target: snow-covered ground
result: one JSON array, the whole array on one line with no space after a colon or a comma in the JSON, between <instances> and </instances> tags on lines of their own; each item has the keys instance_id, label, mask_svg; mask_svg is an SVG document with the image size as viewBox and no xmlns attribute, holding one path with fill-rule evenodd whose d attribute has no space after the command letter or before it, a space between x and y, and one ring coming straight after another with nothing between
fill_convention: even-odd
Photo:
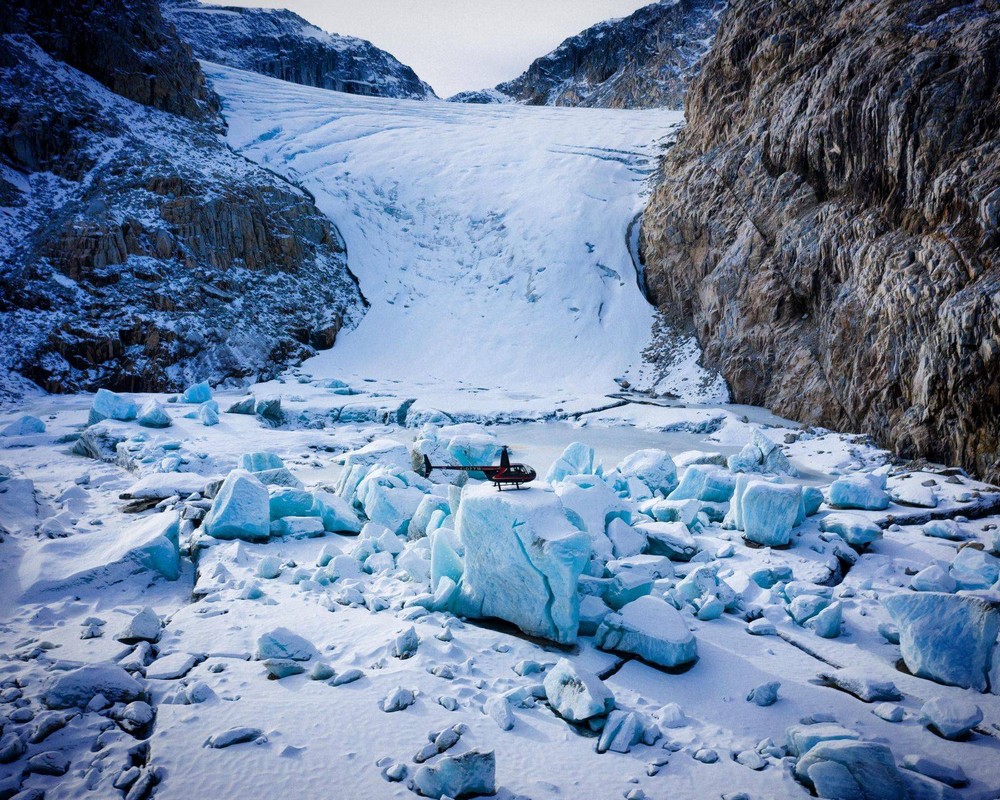
<instances>
[{"instance_id":1,"label":"snow-covered ground","mask_svg":"<svg viewBox=\"0 0 1000 800\"><path fill-rule=\"evenodd\" d=\"M0 418L0 798L35 789L56 798L405 798L461 792L474 778L506 799L808 798L810 782L828 797L1000 797L1000 535L1000 491L951 470L896 463L862 436L805 429L760 409L724 405L692 390L693 403L622 392L614 378L685 381L640 363L654 320L638 289L626 239L659 144L677 117L667 113L447 105L350 97L284 84L209 65L239 151L301 181L338 223L372 311L332 349L268 384L189 397L101 397L88 427L93 396L32 396ZM410 469L426 453L435 464L496 462L501 444L540 476L526 490L497 492L473 478L463 488L446 482L464 474L436 469L428 480ZM713 384L688 345L677 344L692 387Z\"/></svg>"}]
</instances>

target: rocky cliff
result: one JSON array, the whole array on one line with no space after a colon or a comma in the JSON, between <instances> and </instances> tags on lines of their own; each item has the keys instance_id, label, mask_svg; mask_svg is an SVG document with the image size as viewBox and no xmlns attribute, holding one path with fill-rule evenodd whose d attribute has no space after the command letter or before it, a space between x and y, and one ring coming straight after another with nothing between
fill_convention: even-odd
<instances>
[{"instance_id":1,"label":"rocky cliff","mask_svg":"<svg viewBox=\"0 0 1000 800\"><path fill-rule=\"evenodd\" d=\"M191 381L264 376L320 347L330 346L340 326L356 318L363 301L347 266L339 235L303 191L232 152L218 133L224 129L216 95L206 86L200 67L152 1L93 0L74 5L18 0L0 22L0 373L0 389L11 390L15 371L54 392L104 387L128 390L174 390Z\"/></svg>"},{"instance_id":2,"label":"rocky cliff","mask_svg":"<svg viewBox=\"0 0 1000 800\"><path fill-rule=\"evenodd\" d=\"M557 49L533 62L523 74L514 80L482 92L464 92L449 99L459 102L483 103L513 101L534 105L551 105L623 108L682 107L686 88L711 42L727 4L725 0L665 0L642 8L626 18L602 22L564 41Z\"/></svg>"},{"instance_id":3,"label":"rocky cliff","mask_svg":"<svg viewBox=\"0 0 1000 800\"><path fill-rule=\"evenodd\" d=\"M164 13L199 58L301 84L354 94L415 99L434 98L435 94L429 85L419 79L415 72L387 52L362 39L327 33L289 10L211 6L192 0L168 0L163 5Z\"/></svg>"},{"instance_id":4,"label":"rocky cliff","mask_svg":"<svg viewBox=\"0 0 1000 800\"><path fill-rule=\"evenodd\" d=\"M692 319L708 360L725 374L737 402L758 404L804 422L870 432L903 455L960 463L996 481L1000 476L1000 25L1000 5L994 0L900 0L894 4L872 0L749 0L730 8L686 100L688 126L662 164L661 180L643 219L641 242L650 294L670 313Z\"/></svg>"}]
</instances>

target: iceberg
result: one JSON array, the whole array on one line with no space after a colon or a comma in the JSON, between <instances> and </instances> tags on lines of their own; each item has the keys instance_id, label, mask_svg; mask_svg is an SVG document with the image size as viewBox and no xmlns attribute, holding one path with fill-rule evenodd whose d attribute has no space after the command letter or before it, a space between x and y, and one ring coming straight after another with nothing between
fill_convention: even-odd
<instances>
[{"instance_id":1,"label":"iceberg","mask_svg":"<svg viewBox=\"0 0 1000 800\"><path fill-rule=\"evenodd\" d=\"M628 481L632 478L638 479L652 494L665 497L678 486L676 467L671 457L666 451L657 449L643 449L629 455L615 468L624 483L617 488L621 490L629 490Z\"/></svg>"},{"instance_id":2,"label":"iceberg","mask_svg":"<svg viewBox=\"0 0 1000 800\"><path fill-rule=\"evenodd\" d=\"M697 643L682 615L674 607L657 597L648 595L639 598L624 606L619 612L608 614L601 623L594 638L595 643L600 649L632 653L651 663L670 668L686 665L697 660Z\"/></svg>"},{"instance_id":3,"label":"iceberg","mask_svg":"<svg viewBox=\"0 0 1000 800\"><path fill-rule=\"evenodd\" d=\"M94 398L90 411L87 426L94 425L105 420L130 421L136 419L138 411L135 403L120 395L102 388L98 390Z\"/></svg>"},{"instance_id":4,"label":"iceberg","mask_svg":"<svg viewBox=\"0 0 1000 800\"><path fill-rule=\"evenodd\" d=\"M45 423L41 419L29 415L25 415L7 425L0 433L0 436L9 437L26 436L36 434L44 433L46 429Z\"/></svg>"},{"instance_id":5,"label":"iceberg","mask_svg":"<svg viewBox=\"0 0 1000 800\"><path fill-rule=\"evenodd\" d=\"M214 401L207 401L199 406L197 414L198 418L204 426L209 427L219 424L219 415Z\"/></svg>"},{"instance_id":6,"label":"iceberg","mask_svg":"<svg viewBox=\"0 0 1000 800\"><path fill-rule=\"evenodd\" d=\"M457 464L465 466L482 465L492 465L499 458L501 447L494 435L485 433L479 434L471 433L456 435L450 438L446 447L447 451Z\"/></svg>"},{"instance_id":7,"label":"iceberg","mask_svg":"<svg viewBox=\"0 0 1000 800\"><path fill-rule=\"evenodd\" d=\"M600 477L589 475L576 475L567 477L554 485L554 490L561 501L568 517L581 529L587 531L590 535L594 551L601 560L606 561L613 558L613 547L606 534L609 521L618 519L628 522L631 516L629 509L609 486Z\"/></svg>"},{"instance_id":8,"label":"iceberg","mask_svg":"<svg viewBox=\"0 0 1000 800\"><path fill-rule=\"evenodd\" d=\"M575 665L565 658L561 658L548 672L543 683L547 701L560 716L570 722L584 722L592 718L606 716L615 708L614 696L604 683L594 674L577 669Z\"/></svg>"},{"instance_id":9,"label":"iceberg","mask_svg":"<svg viewBox=\"0 0 1000 800\"><path fill-rule=\"evenodd\" d=\"M203 528L206 534L218 539L240 539L250 541L266 541L270 535L270 507L268 491L255 475L243 469L236 469L229 473L203 522Z\"/></svg>"},{"instance_id":10,"label":"iceberg","mask_svg":"<svg viewBox=\"0 0 1000 800\"><path fill-rule=\"evenodd\" d=\"M910 593L906 592L884 598L882 602L899 628L900 646L904 662L912 674L945 684L986 691L991 663L991 652L995 647L1000 629L1000 614L987 602L977 597L931 592Z\"/></svg>"},{"instance_id":11,"label":"iceberg","mask_svg":"<svg viewBox=\"0 0 1000 800\"><path fill-rule=\"evenodd\" d=\"M472 617L497 617L513 623L525 632L563 643L576 642L579 608L577 584L591 553L590 537L567 521L562 505L553 491L530 488L515 492L497 493L488 485L465 487L456 520L458 538L466 550L459 602L463 613Z\"/></svg>"},{"instance_id":12,"label":"iceberg","mask_svg":"<svg viewBox=\"0 0 1000 800\"><path fill-rule=\"evenodd\" d=\"M686 526L680 522L653 522L639 524L634 527L646 537L647 545L646 549L648 554L664 556L674 561L685 562L690 561L698 552L698 545Z\"/></svg>"}]
</instances>

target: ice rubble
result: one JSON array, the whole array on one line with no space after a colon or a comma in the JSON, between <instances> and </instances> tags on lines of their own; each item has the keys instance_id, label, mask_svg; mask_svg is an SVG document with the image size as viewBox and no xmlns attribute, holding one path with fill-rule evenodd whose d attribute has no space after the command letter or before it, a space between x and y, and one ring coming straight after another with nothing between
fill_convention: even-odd
<instances>
[{"instance_id":1,"label":"ice rubble","mask_svg":"<svg viewBox=\"0 0 1000 800\"><path fill-rule=\"evenodd\" d=\"M438 799L448 797L457 800L468 797L494 794L496 790L496 759L493 751L470 750L460 755L443 757L436 764L421 766L414 775L414 788L423 796Z\"/></svg>"},{"instance_id":2,"label":"ice rubble","mask_svg":"<svg viewBox=\"0 0 1000 800\"><path fill-rule=\"evenodd\" d=\"M677 487L678 483L676 467L670 455L665 450L651 449L643 449L633 453L621 461L615 469L616 488L629 491L634 497L634 492L629 482L631 478L639 480L651 494L665 497Z\"/></svg>"},{"instance_id":3,"label":"ice rubble","mask_svg":"<svg viewBox=\"0 0 1000 800\"><path fill-rule=\"evenodd\" d=\"M674 668L694 662L697 658L697 646L695 638L681 614L664 600L647 595L639 598L624 606L619 612L608 614L601 623L595 635L595 644L602 649L632 653L651 663L670 668Z\"/></svg>"},{"instance_id":4,"label":"ice rubble","mask_svg":"<svg viewBox=\"0 0 1000 800\"><path fill-rule=\"evenodd\" d=\"M832 483L829 490L829 504L835 508L873 510L882 510L887 508L891 499L885 490L886 484L886 475L882 473L862 473L839 478Z\"/></svg>"},{"instance_id":5,"label":"ice rubble","mask_svg":"<svg viewBox=\"0 0 1000 800\"><path fill-rule=\"evenodd\" d=\"M134 402L115 393L102 388L97 391L91 407L87 425L94 425L105 420L129 421L136 419L138 410Z\"/></svg>"},{"instance_id":6,"label":"ice rubble","mask_svg":"<svg viewBox=\"0 0 1000 800\"><path fill-rule=\"evenodd\" d=\"M244 469L237 469L229 473L222 485L202 526L206 534L218 539L240 539L248 541L266 541L270 535L270 515L268 490L254 474Z\"/></svg>"},{"instance_id":7,"label":"ice rubble","mask_svg":"<svg viewBox=\"0 0 1000 800\"><path fill-rule=\"evenodd\" d=\"M549 670L544 679L544 687L547 701L560 716L571 722L585 722L591 718L607 716L615 707L614 696L604 683L595 675L580 669L565 658L560 658L558 662Z\"/></svg>"}]
</instances>

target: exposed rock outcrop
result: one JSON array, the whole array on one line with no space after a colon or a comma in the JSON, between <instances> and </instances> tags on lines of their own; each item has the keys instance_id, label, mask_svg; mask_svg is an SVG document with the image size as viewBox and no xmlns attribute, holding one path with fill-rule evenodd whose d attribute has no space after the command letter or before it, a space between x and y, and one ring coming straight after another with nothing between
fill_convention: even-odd
<instances>
[{"instance_id":1,"label":"exposed rock outcrop","mask_svg":"<svg viewBox=\"0 0 1000 800\"><path fill-rule=\"evenodd\" d=\"M644 216L641 243L650 295L670 314L692 318L708 361L728 379L736 402L762 405L801 421L870 432L903 455L958 462L993 480L1000 478L1000 127L1000 6L997 2L832 0L809 4L752 0L729 10L686 100L688 126L662 164L661 179Z\"/></svg>"},{"instance_id":2,"label":"exposed rock outcrop","mask_svg":"<svg viewBox=\"0 0 1000 800\"><path fill-rule=\"evenodd\" d=\"M265 376L331 342L341 325L352 322L363 302L346 265L341 238L304 191L232 152L218 133L224 129L217 97L206 85L199 66L151 0L126 4L108 0L53 10L47 4L20 0L0 24L0 189L5 208L0 233L0 358L4 374L16 370L51 391L93 389L100 386L124 390L172 390L196 380Z\"/></svg>"},{"instance_id":3,"label":"exposed rock outcrop","mask_svg":"<svg viewBox=\"0 0 1000 800\"><path fill-rule=\"evenodd\" d=\"M429 85L419 79L415 72L387 52L362 39L325 32L291 11L283 9L247 8L205 5L195 0L166 0L163 7L165 15L176 27L181 38L190 44L198 58L296 83L353 94L415 99L434 98L435 94Z\"/></svg>"},{"instance_id":4,"label":"exposed rock outcrop","mask_svg":"<svg viewBox=\"0 0 1000 800\"><path fill-rule=\"evenodd\" d=\"M627 18L603 21L564 41L552 52L534 61L522 75L491 90L461 93L449 99L460 102L483 103L514 101L532 105L546 105L626 108L681 107L686 89L702 58L708 49L727 4L726 0L667 0L642 7Z\"/></svg>"}]
</instances>

